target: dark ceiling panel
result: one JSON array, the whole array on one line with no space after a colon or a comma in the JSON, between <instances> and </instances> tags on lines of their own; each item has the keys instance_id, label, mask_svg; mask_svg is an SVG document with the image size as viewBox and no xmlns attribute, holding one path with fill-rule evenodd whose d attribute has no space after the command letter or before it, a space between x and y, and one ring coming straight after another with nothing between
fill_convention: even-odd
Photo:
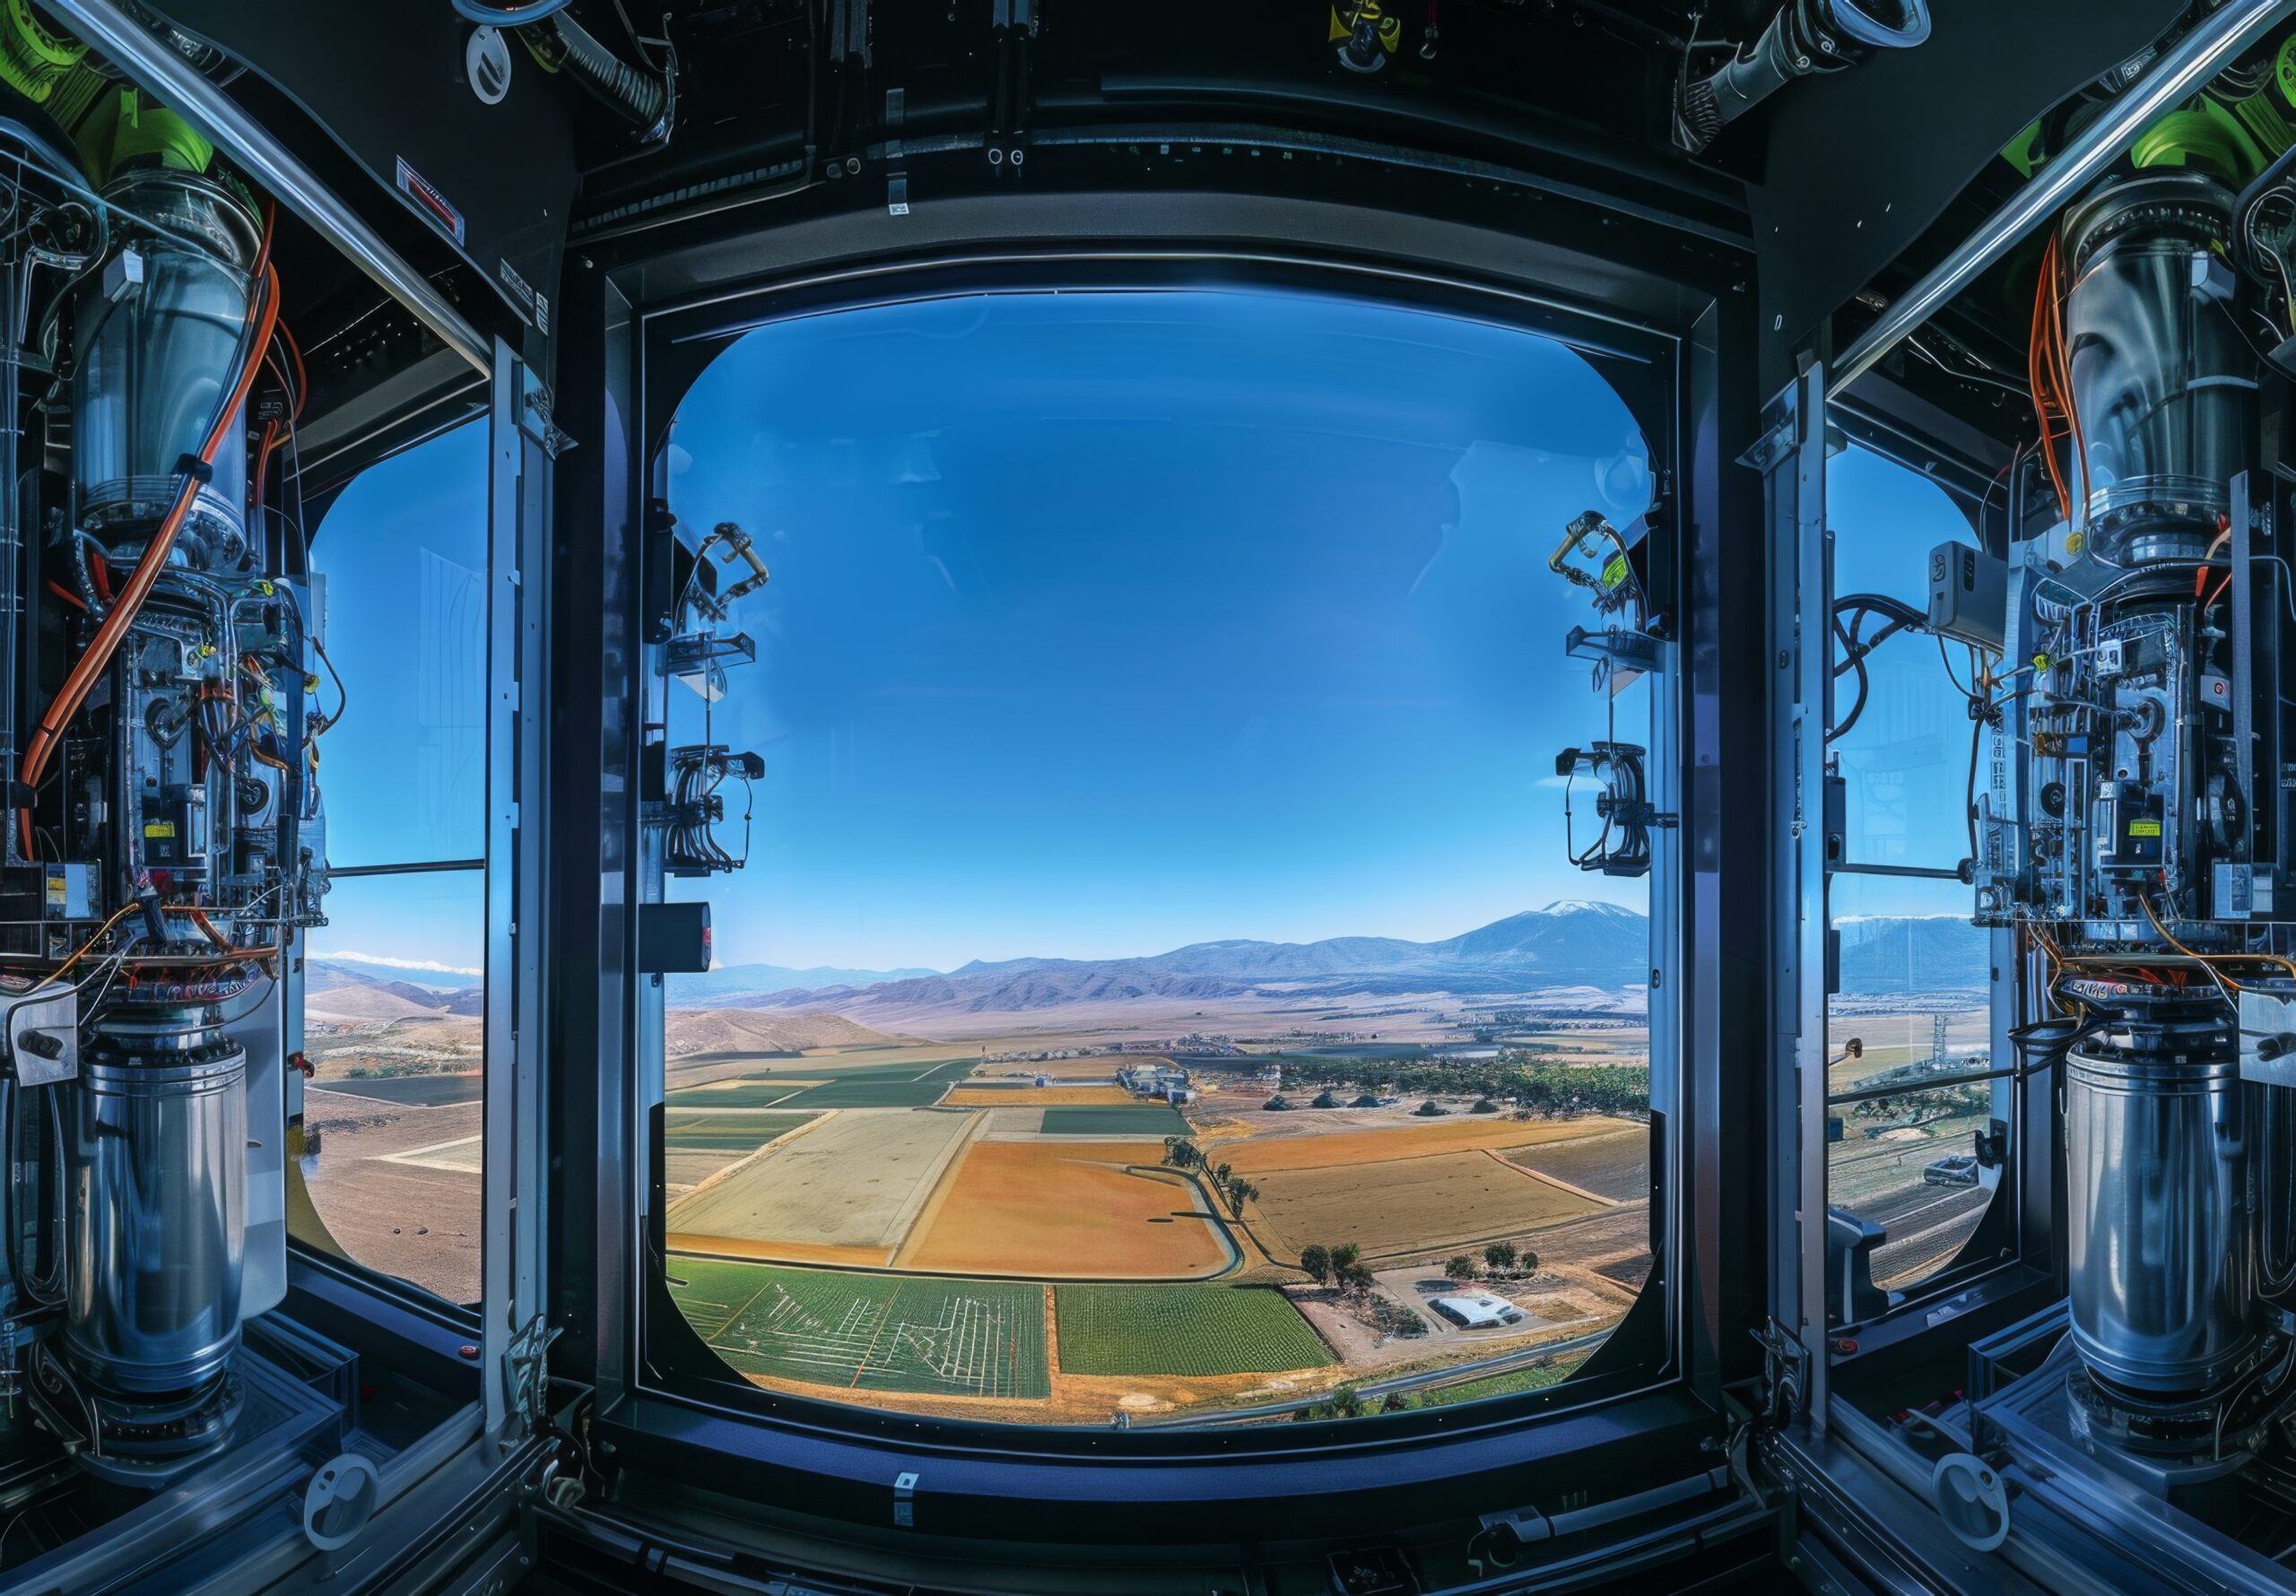
<instances>
[{"instance_id":1,"label":"dark ceiling panel","mask_svg":"<svg viewBox=\"0 0 2296 1596\"><path fill-rule=\"evenodd\" d=\"M556 291L566 223L578 178L569 97L573 86L540 71L522 49L513 49L509 87L500 104L485 106L464 82L464 44L471 30L445 0L163 0L168 17L230 53L330 132L385 192L465 257L529 325L547 323L547 300ZM368 210L377 196L345 194L344 198Z\"/></svg>"},{"instance_id":2,"label":"dark ceiling panel","mask_svg":"<svg viewBox=\"0 0 2296 1596\"><path fill-rule=\"evenodd\" d=\"M1791 377L1793 355L1822 321L1907 248L2009 140L2043 111L2155 40L2187 8L2170 0L1932 0L1933 34L1925 47L1882 54L1850 71L1789 84L1771 103L1765 178L1750 195L1760 263L1763 391L1772 392ZM1750 127L1724 134L1725 140L1758 134Z\"/></svg>"}]
</instances>

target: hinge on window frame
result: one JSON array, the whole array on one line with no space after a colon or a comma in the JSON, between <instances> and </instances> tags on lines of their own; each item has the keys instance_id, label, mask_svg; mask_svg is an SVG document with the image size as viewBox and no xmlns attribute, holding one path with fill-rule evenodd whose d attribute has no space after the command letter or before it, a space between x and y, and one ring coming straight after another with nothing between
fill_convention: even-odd
<instances>
[{"instance_id":1,"label":"hinge on window frame","mask_svg":"<svg viewBox=\"0 0 2296 1596\"><path fill-rule=\"evenodd\" d=\"M1787 1424L1803 1410L1810 1386L1810 1359L1808 1349L1798 1337L1772 1318L1762 1330L1750 1332L1764 1350L1763 1410L1775 1425Z\"/></svg>"},{"instance_id":2,"label":"hinge on window frame","mask_svg":"<svg viewBox=\"0 0 2296 1596\"><path fill-rule=\"evenodd\" d=\"M532 1433L544 1427L547 1418L547 1352L561 1331L548 1324L544 1315L537 1314L514 1336L504 1353L502 1376L505 1382L508 1411L516 1416L526 1432Z\"/></svg>"},{"instance_id":3,"label":"hinge on window frame","mask_svg":"<svg viewBox=\"0 0 2296 1596\"><path fill-rule=\"evenodd\" d=\"M567 449L577 447L576 441L556 426L552 418L552 401L551 394L529 367L520 367L524 393L519 415L520 430L542 448L546 456L554 462Z\"/></svg>"}]
</instances>

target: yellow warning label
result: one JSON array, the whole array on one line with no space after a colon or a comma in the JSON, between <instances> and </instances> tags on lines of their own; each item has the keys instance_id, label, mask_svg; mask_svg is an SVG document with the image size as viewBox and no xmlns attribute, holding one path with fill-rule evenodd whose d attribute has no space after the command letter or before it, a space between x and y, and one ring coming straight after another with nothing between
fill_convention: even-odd
<instances>
[{"instance_id":1,"label":"yellow warning label","mask_svg":"<svg viewBox=\"0 0 2296 1596\"><path fill-rule=\"evenodd\" d=\"M2162 825L2159 820L2144 819L2130 821L2127 829L2127 835L2132 837L2158 837L2161 836Z\"/></svg>"},{"instance_id":2,"label":"yellow warning label","mask_svg":"<svg viewBox=\"0 0 2296 1596\"><path fill-rule=\"evenodd\" d=\"M157 821L147 821L144 828L144 834L147 839L174 839L177 836L177 827L173 821L161 820Z\"/></svg>"}]
</instances>

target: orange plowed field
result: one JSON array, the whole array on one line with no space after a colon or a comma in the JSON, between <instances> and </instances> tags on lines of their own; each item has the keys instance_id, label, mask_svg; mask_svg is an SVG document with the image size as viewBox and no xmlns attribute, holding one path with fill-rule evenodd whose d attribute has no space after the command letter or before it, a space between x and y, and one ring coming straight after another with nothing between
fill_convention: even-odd
<instances>
[{"instance_id":1,"label":"orange plowed field","mask_svg":"<svg viewBox=\"0 0 2296 1596\"><path fill-rule=\"evenodd\" d=\"M1227 1265L1231 1255L1215 1225L1201 1216L1205 1201L1196 1186L1172 1173L1132 1173L1125 1165L1156 1166L1164 1151L1161 1142L1061 1143L976 1141L943 1181L896 1260L901 1269L1055 1279L1187 1279L1211 1276Z\"/></svg>"},{"instance_id":2,"label":"orange plowed field","mask_svg":"<svg viewBox=\"0 0 2296 1596\"><path fill-rule=\"evenodd\" d=\"M1222 1144L1217 1158L1246 1175L1358 1164L1492 1149L1516 1149L1634 1129L1624 1122L1594 1115L1570 1121L1513 1121L1492 1115L1426 1123L1252 1139Z\"/></svg>"},{"instance_id":3,"label":"orange plowed field","mask_svg":"<svg viewBox=\"0 0 2296 1596\"><path fill-rule=\"evenodd\" d=\"M943 1100L943 1106L967 1106L1032 1107L1071 1106L1115 1106L1137 1101L1121 1087L1062 1086L1004 1088L975 1085L954 1088Z\"/></svg>"},{"instance_id":4,"label":"orange plowed field","mask_svg":"<svg viewBox=\"0 0 2296 1596\"><path fill-rule=\"evenodd\" d=\"M665 1240L672 1250L710 1255L787 1263L881 1268L891 1263L891 1248L825 1245L771 1240L759 1240L669 1232Z\"/></svg>"}]
</instances>

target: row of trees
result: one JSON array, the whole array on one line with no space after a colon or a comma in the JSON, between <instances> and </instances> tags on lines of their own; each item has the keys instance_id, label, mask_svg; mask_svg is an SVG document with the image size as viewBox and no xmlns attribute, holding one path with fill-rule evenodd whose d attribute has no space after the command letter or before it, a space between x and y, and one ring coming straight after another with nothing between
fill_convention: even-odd
<instances>
[{"instance_id":1,"label":"row of trees","mask_svg":"<svg viewBox=\"0 0 2296 1596\"><path fill-rule=\"evenodd\" d=\"M1246 1203L1260 1195L1259 1188L1234 1173L1230 1164L1211 1165L1203 1151L1187 1137L1174 1136L1164 1138L1165 1164L1177 1169L1197 1171L1228 1205L1233 1217L1240 1221Z\"/></svg>"},{"instance_id":2,"label":"row of trees","mask_svg":"<svg viewBox=\"0 0 2296 1596\"><path fill-rule=\"evenodd\" d=\"M1480 1262L1472 1254L1464 1253L1453 1256L1444 1266L1447 1276L1458 1279L1473 1279L1486 1267L1492 1276L1522 1276L1535 1273L1539 1266L1539 1256L1527 1247L1520 1248L1511 1242L1499 1241L1484 1246Z\"/></svg>"},{"instance_id":3,"label":"row of trees","mask_svg":"<svg viewBox=\"0 0 2296 1596\"><path fill-rule=\"evenodd\" d=\"M1277 1060L1285 1087L1297 1090L1314 1086L1325 1089L1313 1099L1313 1106L1367 1106L1361 1099L1378 1093L1474 1095L1492 1103L1512 1098L1517 1113L1543 1119L1591 1113L1646 1118L1649 1110L1649 1072L1648 1065L1566 1063L1523 1050L1508 1050L1494 1059L1467 1061L1356 1059L1286 1054ZM1349 1091L1361 1095L1352 1104L1345 1100Z\"/></svg>"}]
</instances>

